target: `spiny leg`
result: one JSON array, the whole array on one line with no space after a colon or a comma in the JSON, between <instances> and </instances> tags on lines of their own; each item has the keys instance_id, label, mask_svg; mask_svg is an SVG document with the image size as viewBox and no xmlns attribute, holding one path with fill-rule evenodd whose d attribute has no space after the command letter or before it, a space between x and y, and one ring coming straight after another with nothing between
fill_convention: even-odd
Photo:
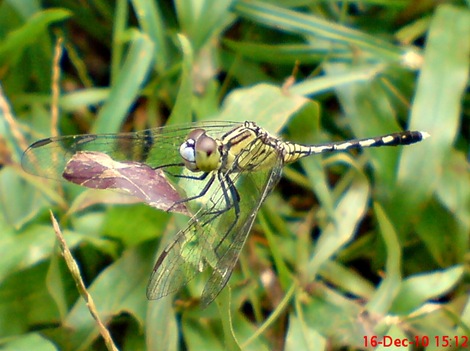
<instances>
[{"instance_id":1,"label":"spiny leg","mask_svg":"<svg viewBox=\"0 0 470 351\"><path fill-rule=\"evenodd\" d=\"M225 176L233 201L233 206L235 213L235 217L230 226L224 235L214 249L216 252L222 243L228 236L238 221L240 213L240 196L237 189L234 184L231 178L227 175Z\"/></svg>"},{"instance_id":2,"label":"spiny leg","mask_svg":"<svg viewBox=\"0 0 470 351\"><path fill-rule=\"evenodd\" d=\"M171 173L167 172L167 173L176 178L188 179L195 180L204 180L210 173L211 172L205 173L201 174L203 175L198 176L180 175L175 175Z\"/></svg>"},{"instance_id":3,"label":"spiny leg","mask_svg":"<svg viewBox=\"0 0 470 351\"><path fill-rule=\"evenodd\" d=\"M215 179L215 175L213 172L211 177L207 182L204 187L198 195L193 196L174 202L167 210L167 212L170 212L174 206L194 200L203 196L204 196L212 185ZM200 180L204 180L209 174L210 173L205 173L200 177L196 178L196 179ZM188 179L194 179L194 177L188 176ZM183 178L187 176L182 176Z\"/></svg>"},{"instance_id":4,"label":"spiny leg","mask_svg":"<svg viewBox=\"0 0 470 351\"><path fill-rule=\"evenodd\" d=\"M152 168L155 170L160 169L164 169L170 167L184 167L184 163L175 163L171 164L166 164L155 167ZM167 173L171 174L170 172Z\"/></svg>"},{"instance_id":5,"label":"spiny leg","mask_svg":"<svg viewBox=\"0 0 470 351\"><path fill-rule=\"evenodd\" d=\"M224 177L220 171L217 176L218 176L218 178L221 189L225 202L225 207L221 209L219 209L213 210L217 204L217 202L212 206L211 210L205 212L205 215L214 215L204 222L203 226L204 225L212 221L216 218L229 210L233 207L233 204L230 198L228 191L226 187L226 182L225 175Z\"/></svg>"}]
</instances>

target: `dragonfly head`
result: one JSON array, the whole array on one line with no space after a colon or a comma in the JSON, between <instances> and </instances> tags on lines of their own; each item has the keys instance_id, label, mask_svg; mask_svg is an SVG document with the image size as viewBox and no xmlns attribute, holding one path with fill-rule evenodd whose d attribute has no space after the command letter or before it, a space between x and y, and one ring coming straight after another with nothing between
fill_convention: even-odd
<instances>
[{"instance_id":1,"label":"dragonfly head","mask_svg":"<svg viewBox=\"0 0 470 351\"><path fill-rule=\"evenodd\" d=\"M218 145L215 139L207 135L205 130L201 129L195 129L189 133L187 138L184 143L181 144L180 149L180 154L184 161L185 167L191 171L196 172L200 171L205 172L210 172L219 168L221 158Z\"/></svg>"}]
</instances>

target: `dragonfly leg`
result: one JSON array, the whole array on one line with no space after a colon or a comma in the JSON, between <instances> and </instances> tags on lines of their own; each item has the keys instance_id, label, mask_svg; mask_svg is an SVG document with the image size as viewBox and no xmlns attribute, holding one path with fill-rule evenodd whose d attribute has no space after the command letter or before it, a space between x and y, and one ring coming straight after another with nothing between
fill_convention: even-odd
<instances>
[{"instance_id":1,"label":"dragonfly leg","mask_svg":"<svg viewBox=\"0 0 470 351\"><path fill-rule=\"evenodd\" d=\"M224 175L219 173L218 176L221 187L225 201L226 205L223 209L218 210L206 213L207 214L211 214L213 215L204 222L203 226L211 222L220 216L233 208L235 217L228 227L223 237L219 240L217 244L214 248L215 253L224 241L229 235L237 223L239 218L240 212L240 197L238 191L235 186L232 180L228 175Z\"/></svg>"},{"instance_id":2,"label":"dragonfly leg","mask_svg":"<svg viewBox=\"0 0 470 351\"><path fill-rule=\"evenodd\" d=\"M195 180L202 180L206 179L209 174L209 172L207 173L203 173L202 175L198 176L180 175L174 174L170 172L165 170L164 172L167 174L168 174L173 177L178 178L188 179Z\"/></svg>"},{"instance_id":3,"label":"dragonfly leg","mask_svg":"<svg viewBox=\"0 0 470 351\"><path fill-rule=\"evenodd\" d=\"M230 177L226 176L226 178L233 202L232 205L234 209L235 215L235 217L232 222L228 228L228 229L217 245L215 246L214 251L218 250L220 246L225 240L231 232L234 227L238 221L240 213L240 197L238 191Z\"/></svg>"},{"instance_id":4,"label":"dragonfly leg","mask_svg":"<svg viewBox=\"0 0 470 351\"><path fill-rule=\"evenodd\" d=\"M212 185L215 179L215 174L212 174L211 178L208 180L201 192L198 195L192 196L175 202L165 211L170 212L174 206L194 200L203 196L204 196ZM204 180L207 176L210 173L205 173L199 178L198 179L200 180ZM192 178L191 178L189 179L194 179Z\"/></svg>"},{"instance_id":5,"label":"dragonfly leg","mask_svg":"<svg viewBox=\"0 0 470 351\"><path fill-rule=\"evenodd\" d=\"M166 164L155 167L151 167L155 170L160 169L164 169L170 167L183 167L185 166L184 163L174 163L172 164ZM172 175L169 171L168 173L171 175ZM174 174L173 176L175 176Z\"/></svg>"},{"instance_id":6,"label":"dragonfly leg","mask_svg":"<svg viewBox=\"0 0 470 351\"><path fill-rule=\"evenodd\" d=\"M234 196L239 200L238 192L234 193L230 187L230 184L236 189L228 176L225 176L218 172L218 179L221 187L225 202L225 208L213 210L216 204L214 203L212 209L206 212L205 215L214 215L202 224L204 225L210 222L219 216L228 211L234 207L235 203L232 202L231 198L234 199ZM226 185L228 182L230 191L230 197ZM237 212L239 212L239 208Z\"/></svg>"}]
</instances>

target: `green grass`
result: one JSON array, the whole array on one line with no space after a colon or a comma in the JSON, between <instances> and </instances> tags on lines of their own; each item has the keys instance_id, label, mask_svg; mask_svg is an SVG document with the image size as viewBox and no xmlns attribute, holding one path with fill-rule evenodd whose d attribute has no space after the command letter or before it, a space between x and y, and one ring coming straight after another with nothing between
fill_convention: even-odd
<instances>
[{"instance_id":1,"label":"green grass","mask_svg":"<svg viewBox=\"0 0 470 351\"><path fill-rule=\"evenodd\" d=\"M429 338L428 350L442 350L447 336L454 344L470 334L469 263L470 193L468 154L470 146L469 100L470 13L468 0L420 7L411 1L314 2L304 1L165 1L5 1L0 7L0 107L0 343L2 350L104 350L106 345L60 253L49 214L52 209L101 318L120 350L186 349L191 350L350 350L365 349L365 337L388 335L395 339ZM21 154L32 141L55 134L106 133L143 129L195 120L251 120L289 140L312 143L380 135L404 129L428 131L432 137L419 144L401 148L381 148L352 154L342 153L309 158L286 168L283 179L263 205L230 282L213 304L203 311L197 303L205 280L196 278L176 296L147 302L145 290L160 242L169 241L185 221L142 204L123 204L119 197L25 174L20 167ZM54 56L58 36L63 39L61 65ZM294 70L295 82L282 86ZM50 92L60 87L60 99ZM60 73L60 85L51 73Z\"/></svg>"}]
</instances>

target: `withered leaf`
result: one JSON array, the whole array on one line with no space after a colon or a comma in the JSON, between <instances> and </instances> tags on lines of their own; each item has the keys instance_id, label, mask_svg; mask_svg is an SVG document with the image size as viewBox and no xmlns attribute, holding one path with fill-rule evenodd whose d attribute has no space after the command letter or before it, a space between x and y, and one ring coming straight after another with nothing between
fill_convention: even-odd
<instances>
[{"instance_id":1,"label":"withered leaf","mask_svg":"<svg viewBox=\"0 0 470 351\"><path fill-rule=\"evenodd\" d=\"M181 200L181 196L167 179L164 173L161 169L154 169L143 163L126 161L118 162L105 153L88 151L80 151L73 155L66 165L62 176L67 180L71 182L88 188L97 189L115 189L123 191L136 197L153 207L161 210L180 213L190 215L184 203L174 205L176 201Z\"/></svg>"}]
</instances>

